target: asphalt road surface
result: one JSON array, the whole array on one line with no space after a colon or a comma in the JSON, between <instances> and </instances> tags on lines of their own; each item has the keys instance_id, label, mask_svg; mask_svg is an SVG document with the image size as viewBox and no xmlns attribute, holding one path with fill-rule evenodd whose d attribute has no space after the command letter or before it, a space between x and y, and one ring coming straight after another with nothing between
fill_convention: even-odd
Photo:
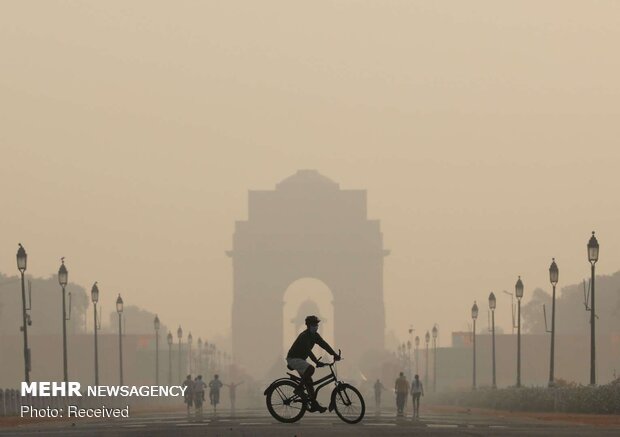
<instances>
[{"instance_id":1,"label":"asphalt road surface","mask_svg":"<svg viewBox=\"0 0 620 437\"><path fill-rule=\"evenodd\" d=\"M492 416L460 413L427 412L418 420L414 421L409 418L396 418L391 412L380 415L368 414L361 423L354 425L345 424L334 414L307 414L296 424L283 424L276 421L264 410L245 410L232 417L225 412L217 416L206 413L202 421L188 420L187 416L178 412L133 414L131 418L100 421L56 421L0 428L0 436L135 436L194 436L235 437L272 436L276 437L337 436L421 436L433 435L500 436L620 436L620 426L595 426L556 421L544 421L528 418L497 415Z\"/></svg>"}]
</instances>

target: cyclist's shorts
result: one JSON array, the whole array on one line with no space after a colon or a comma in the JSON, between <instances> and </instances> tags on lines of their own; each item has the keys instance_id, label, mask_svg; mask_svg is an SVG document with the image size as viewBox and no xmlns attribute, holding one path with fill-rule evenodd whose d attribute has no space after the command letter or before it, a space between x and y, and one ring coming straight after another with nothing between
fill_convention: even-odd
<instances>
[{"instance_id":1,"label":"cyclist's shorts","mask_svg":"<svg viewBox=\"0 0 620 437\"><path fill-rule=\"evenodd\" d=\"M303 375L308 367L310 367L310 364L305 360L298 358L287 358L287 364L301 375Z\"/></svg>"}]
</instances>

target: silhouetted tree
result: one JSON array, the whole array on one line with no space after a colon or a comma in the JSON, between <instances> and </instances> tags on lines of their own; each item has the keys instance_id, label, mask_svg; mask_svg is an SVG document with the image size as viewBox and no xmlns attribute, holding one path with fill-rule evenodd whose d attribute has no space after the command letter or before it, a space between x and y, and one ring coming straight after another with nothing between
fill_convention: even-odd
<instances>
[{"instance_id":1,"label":"silhouetted tree","mask_svg":"<svg viewBox=\"0 0 620 437\"><path fill-rule=\"evenodd\" d=\"M32 325L29 329L29 333L33 335L42 334L62 334L62 298L61 289L55 273L46 279L26 276L26 292L28 300L28 280L31 284L32 294L31 311ZM0 330L4 333L19 335L22 322L22 313L21 282L18 276L7 276L0 273ZM74 283L69 283L66 288L67 293L71 293L71 318L67 323L67 334L83 333L85 324L85 316L90 300L84 288ZM67 311L69 311L69 301L67 297Z\"/></svg>"}]
</instances>

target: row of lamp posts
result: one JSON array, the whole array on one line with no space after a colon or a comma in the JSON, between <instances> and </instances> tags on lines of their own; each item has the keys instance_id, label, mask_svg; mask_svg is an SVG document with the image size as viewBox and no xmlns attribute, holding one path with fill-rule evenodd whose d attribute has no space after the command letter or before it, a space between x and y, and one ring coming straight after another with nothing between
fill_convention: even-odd
<instances>
[{"instance_id":1,"label":"row of lamp posts","mask_svg":"<svg viewBox=\"0 0 620 437\"><path fill-rule=\"evenodd\" d=\"M25 273L27 267L27 252L20 242L16 257L18 270L21 274L22 312L23 353L24 357L24 381L30 384L31 354L28 342L28 327L32 324L29 312L31 306L26 304ZM66 288L68 281L68 271L65 265L63 256L58 273L58 278L62 291L62 324L63 346L63 380L68 383L68 363L66 322L70 320L71 298L71 293L69 293L69 312L67 316ZM91 300L93 304L94 316L94 357L95 385L99 385L98 344L98 337L97 332L101 329L100 318L97 308L99 297L99 289L96 281L91 288ZM119 293L116 303L116 310L118 315L119 333L119 373L120 385L123 385L123 379L122 316L124 304L122 297ZM159 338L160 320L156 314L154 321L156 344L155 373L156 384L159 385ZM169 332L167 338L169 349L169 372L168 379L170 385L172 381L172 333ZM179 358L178 377L181 378L181 343L183 332L180 325L177 331L179 342ZM191 349L193 339L191 331L188 336L190 374L192 371L192 353ZM207 348L207 352L215 355L220 353L213 344L204 343ZM199 356L199 369L202 368L202 339L198 338Z\"/></svg>"},{"instance_id":2,"label":"row of lamp posts","mask_svg":"<svg viewBox=\"0 0 620 437\"><path fill-rule=\"evenodd\" d=\"M596 385L596 354L595 323L596 319L595 308L595 266L599 256L599 244L595 236L595 231L592 235L587 245L588 253L588 260L591 265L591 271L590 306L586 301L586 308L590 313L591 336L590 347L590 385ZM559 270L554 257L549 268L549 276L552 287L552 301L551 330L547 330L551 334L550 347L550 354L549 387L553 386L555 381L554 377L555 355L555 313L556 287L559 280ZM520 275L515 285L515 295L517 299L517 365L516 386L521 388L521 300L525 290ZM495 323L494 318L494 312L496 308L496 298L492 291L488 298L491 315L492 355L492 387L496 389ZM477 388L476 373L476 322L479 310L475 301L470 311L473 323L473 389ZM427 355L428 353L428 331L427 333Z\"/></svg>"},{"instance_id":3,"label":"row of lamp posts","mask_svg":"<svg viewBox=\"0 0 620 437\"><path fill-rule=\"evenodd\" d=\"M30 384L31 358L31 353L28 344L28 326L32 324L29 313L30 305L26 305L25 278L25 272L27 268L27 252L20 242L16 257L18 270L21 274L22 308L22 326L24 349L24 381ZM58 280L62 290L62 328L63 350L63 378L64 382L68 382L68 359L67 336L66 322L70 319L71 299L71 295L69 292L69 312L67 315L66 288L68 281L68 270L65 265L63 256L61 259L61 265L58 272ZM97 386L99 382L98 373L98 355L97 332L100 327L98 322L96 306L99 298L99 292L96 281L91 290L91 299L94 305L94 319L95 327L94 331L95 353L95 383ZM121 316L123 309L123 303L120 293L116 303L117 310L119 317L119 339L120 381L122 386L123 381L122 348Z\"/></svg>"},{"instance_id":4,"label":"row of lamp posts","mask_svg":"<svg viewBox=\"0 0 620 437\"><path fill-rule=\"evenodd\" d=\"M429 345L432 332L433 348L433 391L436 391L437 379L437 346L438 328L435 324L429 333L427 329L425 336L425 342L426 346L425 355L425 386L428 386L429 380ZM410 339L406 344L399 345L397 349L400 356L403 362L407 363L409 373L411 373L411 350L412 344ZM416 336L414 340L415 350L415 373L419 375L419 355L420 337ZM412 331L410 328L410 334Z\"/></svg>"}]
</instances>

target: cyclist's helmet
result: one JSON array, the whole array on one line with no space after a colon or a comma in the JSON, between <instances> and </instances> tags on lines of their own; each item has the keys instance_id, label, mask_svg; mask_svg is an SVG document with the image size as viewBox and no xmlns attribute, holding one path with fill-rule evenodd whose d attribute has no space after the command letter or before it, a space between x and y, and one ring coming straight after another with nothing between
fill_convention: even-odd
<instances>
[{"instance_id":1,"label":"cyclist's helmet","mask_svg":"<svg viewBox=\"0 0 620 437\"><path fill-rule=\"evenodd\" d=\"M305 324L308 325L316 325L321 321L314 315L310 315L312 316L307 316L305 319Z\"/></svg>"}]
</instances>

